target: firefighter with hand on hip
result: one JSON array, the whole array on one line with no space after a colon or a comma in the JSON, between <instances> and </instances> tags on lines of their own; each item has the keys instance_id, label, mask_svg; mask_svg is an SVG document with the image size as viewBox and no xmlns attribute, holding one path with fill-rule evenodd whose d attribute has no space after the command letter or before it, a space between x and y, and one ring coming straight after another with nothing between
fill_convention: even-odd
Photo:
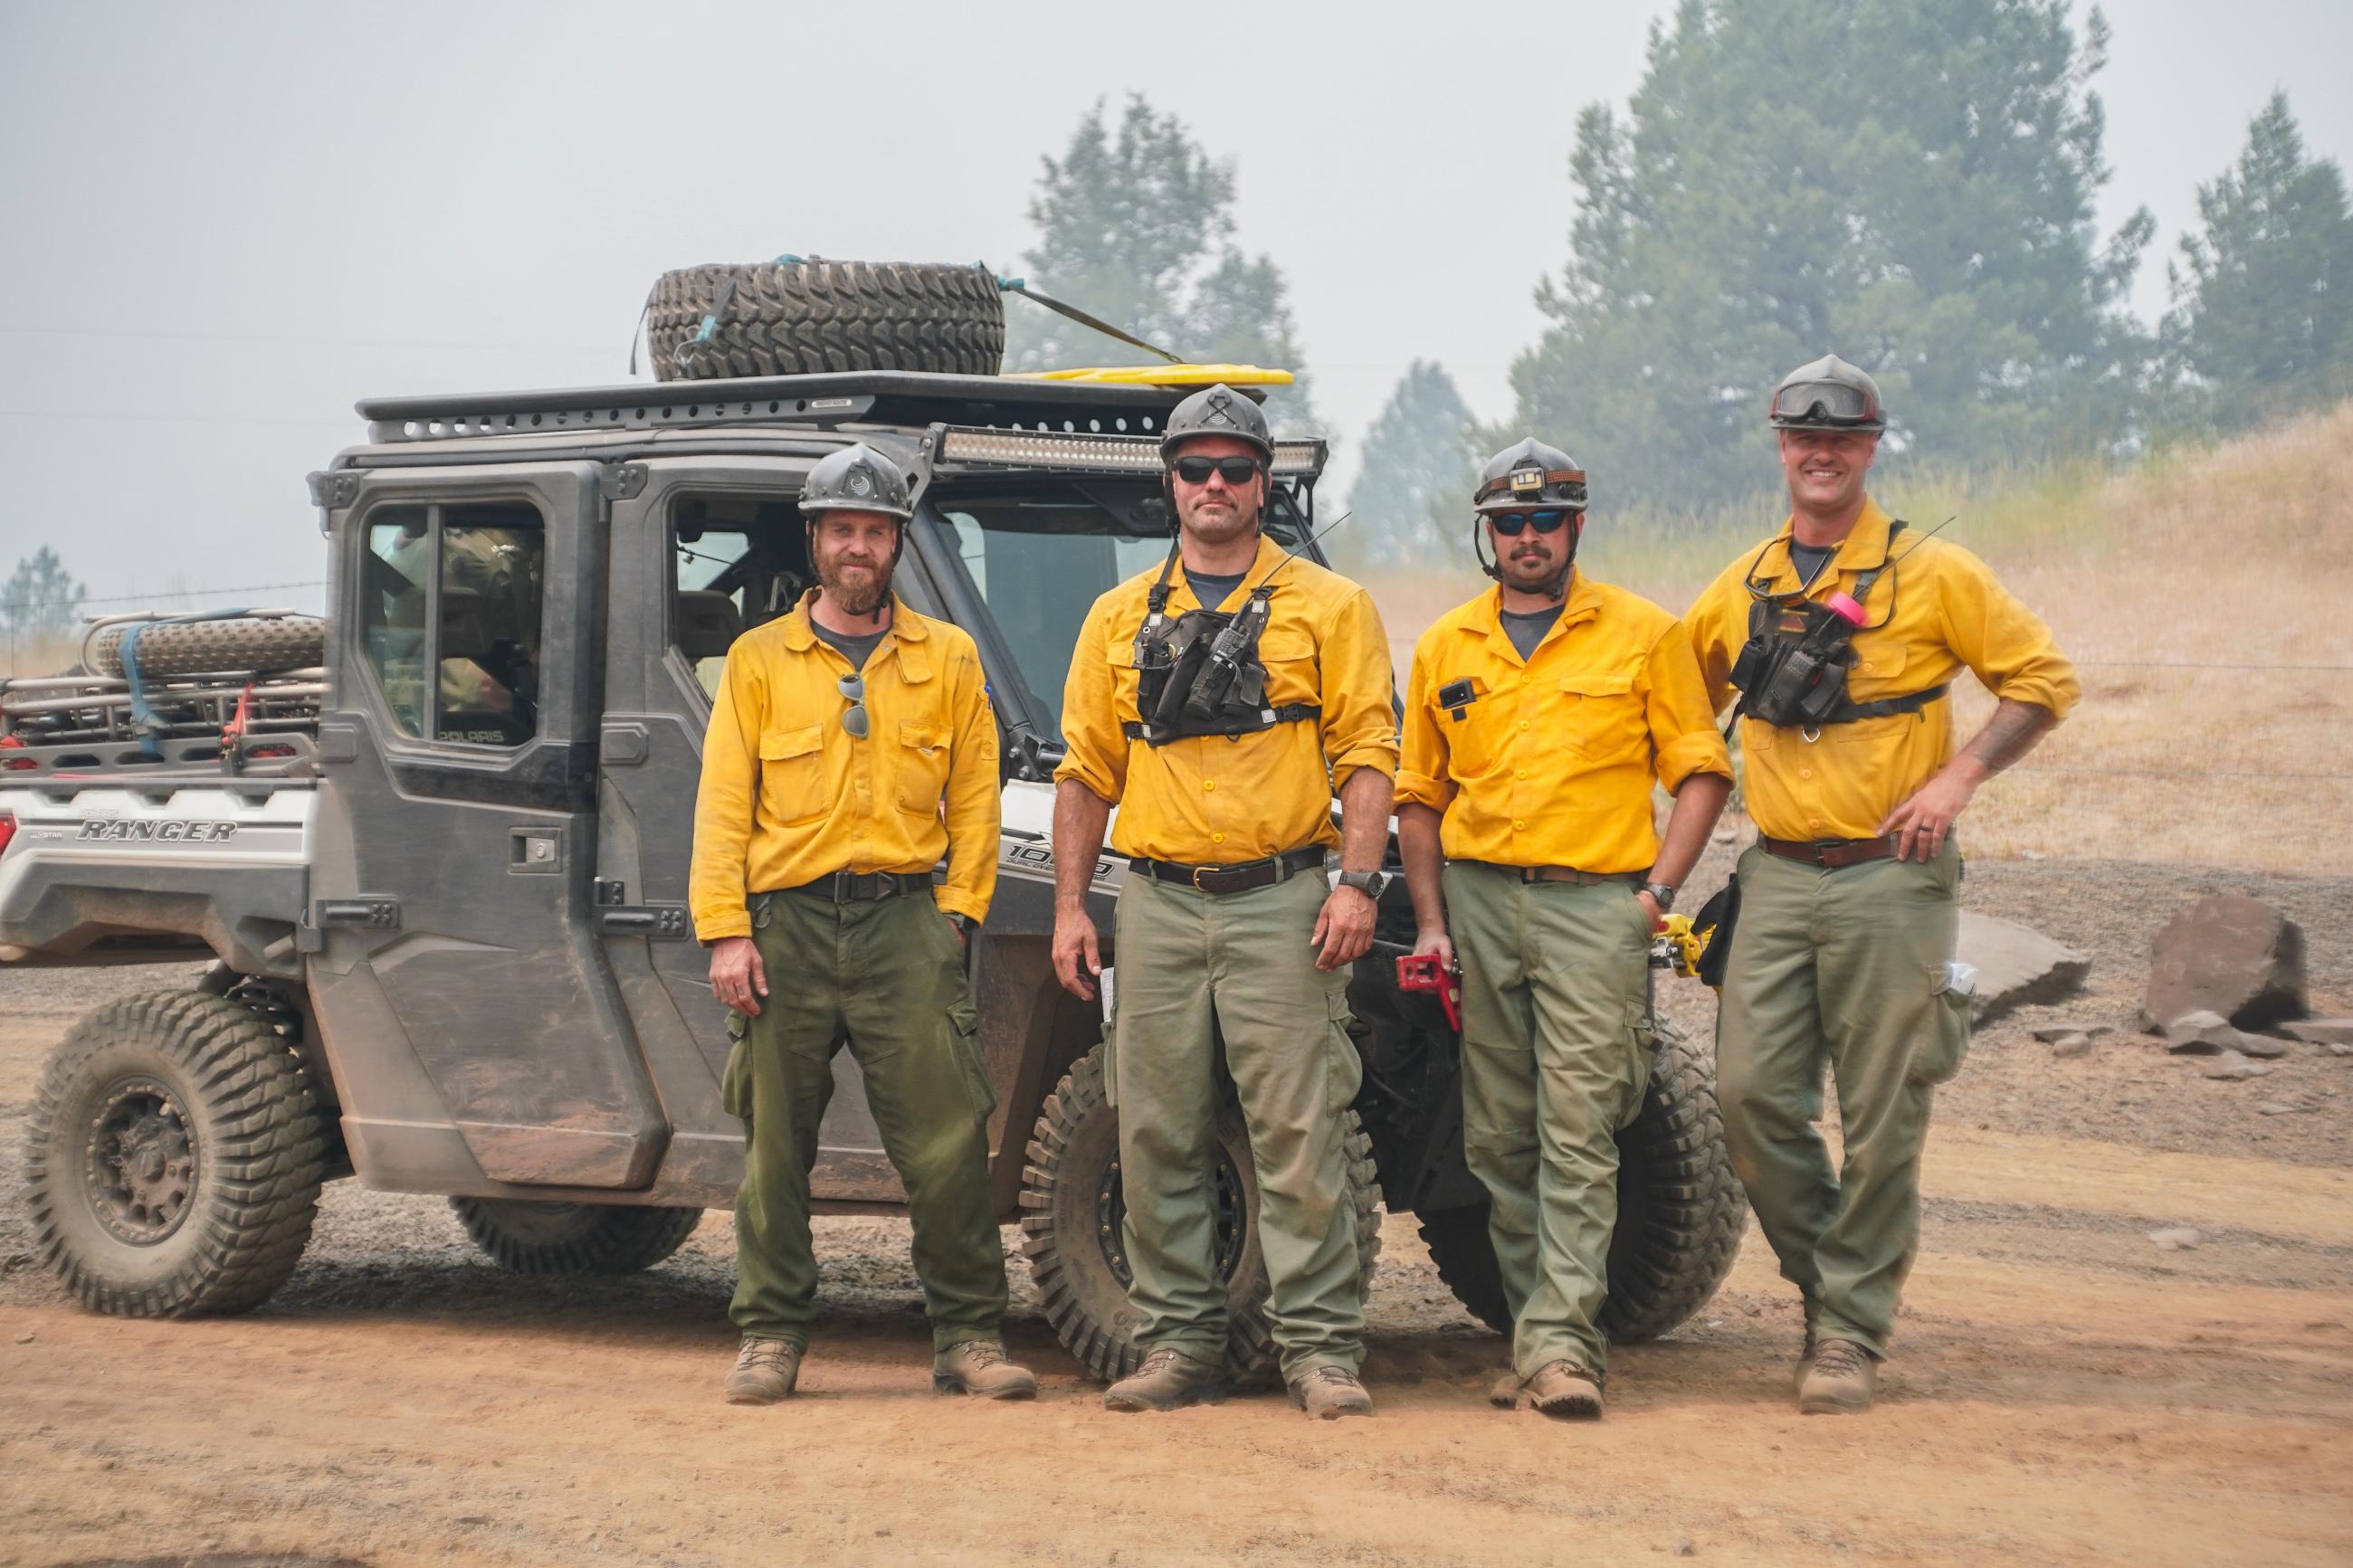
<instances>
[{"instance_id":1,"label":"firefighter with hand on hip","mask_svg":"<svg viewBox=\"0 0 2353 1568\"><path fill-rule=\"evenodd\" d=\"M1955 958L1961 860L1953 825L1981 784L2026 754L2077 700L2077 679L2043 624L1966 550L1890 518L1863 488L1886 422L1875 382L1860 369L1831 355L1789 374L1769 403L1792 510L1778 533L1729 564L1685 616L1711 699L1720 709L1737 694L1745 801L1760 837L1742 857L1718 1021L1718 1092L1731 1157L1786 1277L1801 1290L1808 1330L1797 1373L1799 1409L1811 1414L1868 1409L1918 1237L1920 1163L1935 1087L1957 1072L1968 1043L1973 977ZM1988 723L1956 754L1947 687L1965 667L1998 699ZM1844 1159L1834 1173L1818 1127L1825 1064L1837 1091Z\"/></svg>"},{"instance_id":2,"label":"firefighter with hand on hip","mask_svg":"<svg viewBox=\"0 0 2353 1568\"><path fill-rule=\"evenodd\" d=\"M1404 704L1403 759L1397 783L1398 840L1419 931L1414 950L1461 969L1464 1154L1491 1197L1491 1233L1513 1325L1511 1367L1490 1394L1494 1403L1571 1418L1600 1415L1607 1342L1597 1323L1608 1289L1605 1265L1616 1218L1617 1134L1641 1112L1651 1075L1650 948L1653 931L1699 855L1731 789L1731 766L1684 630L1668 611L1575 567L1588 499L1585 474L1565 452L1528 438L1488 460L1475 491L1474 546L1496 587L1440 617L1417 643ZM1675 797L1663 839L1653 823L1653 781Z\"/></svg>"},{"instance_id":3,"label":"firefighter with hand on hip","mask_svg":"<svg viewBox=\"0 0 2353 1568\"><path fill-rule=\"evenodd\" d=\"M730 1312L744 1338L725 1391L730 1403L767 1405L793 1393L815 1312L817 1277L809 1226L809 1176L833 1081L832 1058L845 1044L858 1058L880 1141L906 1189L915 1266L934 1332L935 1390L1004 1398L1034 1394L1033 1375L1008 1361L999 1340L1008 1287L988 1182L985 1124L994 1107L964 966L964 937L985 916L995 886L999 826L997 734L974 642L965 631L910 611L889 589L913 510L908 482L886 456L858 444L827 456L811 468L799 502L818 584L792 612L739 637L727 658L705 740L690 887L691 910L736 1038L723 1079L723 1102L746 1124L746 1163L735 1210L740 1279ZM932 868L946 858L945 879L934 888Z\"/></svg>"},{"instance_id":4,"label":"firefighter with hand on hip","mask_svg":"<svg viewBox=\"0 0 2353 1568\"><path fill-rule=\"evenodd\" d=\"M1105 1394L1112 1410L1168 1409L1218 1395L1228 1339L1227 1285L1216 1274L1215 1124L1219 1108L1219 1041L1248 1128L1258 1191L1256 1223L1271 1286L1267 1313L1293 1401L1315 1417L1370 1413L1359 1379L1364 1300L1341 1119L1361 1080L1345 994L1350 964L1371 942L1398 750L1386 636L1366 591L1264 536L1273 448L1262 411L1244 395L1220 384L1189 396L1170 416L1161 447L1176 533L1166 563L1104 593L1084 619L1067 679L1053 835L1057 902L1052 957L1063 985L1091 998L1103 965L1086 896L1113 804L1113 849L1131 858L1115 916L1113 1016L1105 1053L1106 1093L1118 1110L1126 1252L1145 1363ZM1342 873L1328 880L1325 856L1336 844ZM1345 826L1331 821L1336 791Z\"/></svg>"}]
</instances>

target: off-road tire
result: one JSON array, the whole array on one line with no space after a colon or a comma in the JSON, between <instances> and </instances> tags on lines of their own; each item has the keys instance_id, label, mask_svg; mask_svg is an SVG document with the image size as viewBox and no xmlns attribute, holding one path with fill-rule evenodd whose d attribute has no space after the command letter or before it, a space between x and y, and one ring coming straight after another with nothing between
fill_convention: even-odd
<instances>
[{"instance_id":1,"label":"off-road tire","mask_svg":"<svg viewBox=\"0 0 2353 1568\"><path fill-rule=\"evenodd\" d=\"M452 1197L449 1202L472 1243L501 1268L519 1274L541 1276L618 1276L639 1272L667 1259L685 1243L700 1223L702 1208L614 1205Z\"/></svg>"},{"instance_id":2,"label":"off-road tire","mask_svg":"<svg viewBox=\"0 0 2353 1568\"><path fill-rule=\"evenodd\" d=\"M1103 1225L1103 1193L1116 1186L1117 1112L1105 1102L1101 1046L1074 1063L1045 1103L1028 1147L1020 1202L1025 1254L1047 1315L1067 1350L1092 1375L1109 1383L1137 1370L1145 1353L1134 1341L1137 1319L1113 1260L1124 1245L1117 1227ZM1227 1378L1235 1383L1261 1380L1274 1363L1276 1352L1264 1312L1269 1283L1257 1237L1255 1183L1239 1104L1229 1099L1219 1113L1218 1135L1240 1184L1239 1209L1250 1217L1229 1275ZM1356 1223L1360 1289L1368 1291L1380 1248L1380 1194L1368 1140L1353 1111L1345 1112L1345 1144L1349 1164L1348 1197Z\"/></svg>"},{"instance_id":3,"label":"off-road tire","mask_svg":"<svg viewBox=\"0 0 2353 1568\"><path fill-rule=\"evenodd\" d=\"M1004 306L994 279L979 268L917 263L812 261L705 266L668 272L658 280L649 308L649 340L655 376L662 381L861 371L906 371L994 375L1001 369L1005 338ZM706 318L719 317L708 341L696 342Z\"/></svg>"},{"instance_id":4,"label":"off-road tire","mask_svg":"<svg viewBox=\"0 0 2353 1568\"><path fill-rule=\"evenodd\" d=\"M1746 1196L1732 1171L1715 1094L1712 1052L1660 1018L1651 1084L1641 1116L1620 1135L1619 1218L1607 1262L1609 1290L1599 1324L1609 1341L1627 1342L1660 1338L1696 1312L1718 1289L1736 1257L1746 1221ZM1502 1334L1512 1330L1483 1205L1422 1213L1419 1228L1441 1279L1468 1310Z\"/></svg>"},{"instance_id":5,"label":"off-road tire","mask_svg":"<svg viewBox=\"0 0 2353 1568\"><path fill-rule=\"evenodd\" d=\"M314 616L251 616L180 623L146 624L138 639L137 653L142 679L158 679L202 673L237 672L268 673L316 668L323 662L324 623ZM136 622L98 626L86 640L83 663L106 678L123 679L121 641Z\"/></svg>"},{"instance_id":6,"label":"off-road tire","mask_svg":"<svg viewBox=\"0 0 2353 1568\"><path fill-rule=\"evenodd\" d=\"M303 1064L272 1025L237 1001L191 991L164 991L117 1000L89 1013L51 1053L34 1094L22 1168L37 1254L83 1307L118 1316L174 1318L247 1311L271 1295L295 1268L312 1229L328 1145ZM137 1220L125 1205L126 1167L106 1163L124 1146L111 1128L126 1104L159 1105L150 1124L175 1128L187 1175L182 1198L160 1204L153 1224ZM162 1229L149 1240L126 1239L126 1229Z\"/></svg>"}]
</instances>

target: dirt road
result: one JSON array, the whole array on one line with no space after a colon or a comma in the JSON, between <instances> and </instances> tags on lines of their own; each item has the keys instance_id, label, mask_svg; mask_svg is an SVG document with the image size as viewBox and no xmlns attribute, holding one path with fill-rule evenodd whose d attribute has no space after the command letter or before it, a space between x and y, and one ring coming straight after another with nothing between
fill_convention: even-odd
<instances>
[{"instance_id":1,"label":"dirt road","mask_svg":"<svg viewBox=\"0 0 2353 1568\"><path fill-rule=\"evenodd\" d=\"M1165 1417L1112 1416L1050 1338L1017 1261L1012 1343L1044 1376L1037 1404L1002 1407L934 1397L902 1223L821 1219L825 1325L796 1401L773 1410L734 1410L716 1397L731 1352L732 1237L718 1215L670 1264L638 1279L586 1285L509 1278L477 1258L441 1203L332 1187L302 1269L266 1310L238 1321L142 1324L67 1309L26 1254L15 1174L24 1102L39 1059L73 1014L132 976L10 977L0 1047L0 1564L290 1556L373 1563L1440 1563L1642 1562L1685 1553L1712 1562L2326 1563L2353 1556L2353 1177L2343 1165L2353 1063L2313 1053L2254 1085L2207 1085L2137 1039L2110 1038L2093 1059L2052 1064L2015 1024L1982 1038L1931 1145L1925 1243L1880 1409L1863 1420L1799 1419L1788 1394L1799 1315L1754 1231L1726 1291L1672 1340L1618 1352L1605 1424L1573 1427L1491 1411L1478 1398L1502 1346L1451 1303L1404 1217L1392 1217L1371 1312L1375 1421L1311 1426L1270 1392ZM2037 868L1971 878L1980 900L2051 907ZM2091 944L2123 951L2165 911L2147 896ZM2343 987L2343 946L2316 947L2316 986ZM2146 1233L2170 1225L2204 1231L2194 1250L2160 1251ZM2096 974L2090 1007L2121 1012L2131 985ZM2340 902L2342 884L2283 884L2316 901ZM2298 1113L2261 1116L2255 1093L2295 1100Z\"/></svg>"}]
</instances>

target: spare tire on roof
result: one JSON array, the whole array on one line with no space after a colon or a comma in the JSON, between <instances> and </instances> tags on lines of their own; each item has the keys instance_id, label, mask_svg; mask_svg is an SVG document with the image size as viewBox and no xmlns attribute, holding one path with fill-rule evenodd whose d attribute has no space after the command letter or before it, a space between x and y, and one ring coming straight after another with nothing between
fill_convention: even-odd
<instances>
[{"instance_id":1,"label":"spare tire on roof","mask_svg":"<svg viewBox=\"0 0 2353 1568\"><path fill-rule=\"evenodd\" d=\"M811 258L745 265L712 265L670 271L658 280L649 306L649 338L656 379L666 381L877 370L996 374L1002 365L1005 334L1003 300L993 276L980 267L915 263L869 263Z\"/></svg>"}]
</instances>

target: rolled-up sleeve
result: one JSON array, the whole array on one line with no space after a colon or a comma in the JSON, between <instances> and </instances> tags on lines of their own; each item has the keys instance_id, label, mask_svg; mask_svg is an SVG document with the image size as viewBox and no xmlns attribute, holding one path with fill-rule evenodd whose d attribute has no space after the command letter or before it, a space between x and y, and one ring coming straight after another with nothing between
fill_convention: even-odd
<instances>
[{"instance_id":1,"label":"rolled-up sleeve","mask_svg":"<svg viewBox=\"0 0 2353 1568\"><path fill-rule=\"evenodd\" d=\"M1359 586L1336 607L1319 650L1321 737L1335 791L1340 790L1359 767L1371 767L1392 780L1398 771L1399 746L1387 635L1370 595Z\"/></svg>"},{"instance_id":2,"label":"rolled-up sleeve","mask_svg":"<svg viewBox=\"0 0 2353 1568\"><path fill-rule=\"evenodd\" d=\"M1077 780L1103 800L1117 803L1124 792L1128 747L1117 710L1114 680L1109 659L1109 612L1107 598L1098 598L1082 626L1067 676L1061 714L1065 756L1056 769L1055 781Z\"/></svg>"},{"instance_id":3,"label":"rolled-up sleeve","mask_svg":"<svg viewBox=\"0 0 2353 1568\"><path fill-rule=\"evenodd\" d=\"M1715 723L1715 710L1690 635L1681 623L1672 623L1651 646L1647 659L1647 716L1653 745L1655 772L1661 784L1672 794L1694 773L1713 773L1729 779L1733 773L1727 748Z\"/></svg>"},{"instance_id":4,"label":"rolled-up sleeve","mask_svg":"<svg viewBox=\"0 0 2353 1568\"><path fill-rule=\"evenodd\" d=\"M1998 699L2032 704L2063 719L2080 697L2080 686L2073 664L2060 651L2046 623L2001 584L1989 566L1964 548L1947 543L1937 578L1947 647Z\"/></svg>"},{"instance_id":5,"label":"rolled-up sleeve","mask_svg":"<svg viewBox=\"0 0 2353 1568\"><path fill-rule=\"evenodd\" d=\"M1395 779L1396 803L1420 805L1443 814L1458 792L1451 775L1448 743L1430 700L1430 665L1423 647L1418 646L1409 670L1403 712L1400 764Z\"/></svg>"},{"instance_id":6,"label":"rolled-up sleeve","mask_svg":"<svg viewBox=\"0 0 2353 1568\"><path fill-rule=\"evenodd\" d=\"M747 895L747 860L758 782L757 742L765 703L754 658L745 655L728 658L706 731L696 804L688 900L698 939L705 942L752 934Z\"/></svg>"},{"instance_id":7,"label":"rolled-up sleeve","mask_svg":"<svg viewBox=\"0 0 2353 1568\"><path fill-rule=\"evenodd\" d=\"M1002 806L997 757L997 732L977 657L967 644L952 657L948 689L952 710L950 768L946 787L944 824L949 842L947 874L934 895L942 912L965 916L976 922L985 921L997 882Z\"/></svg>"}]
</instances>

